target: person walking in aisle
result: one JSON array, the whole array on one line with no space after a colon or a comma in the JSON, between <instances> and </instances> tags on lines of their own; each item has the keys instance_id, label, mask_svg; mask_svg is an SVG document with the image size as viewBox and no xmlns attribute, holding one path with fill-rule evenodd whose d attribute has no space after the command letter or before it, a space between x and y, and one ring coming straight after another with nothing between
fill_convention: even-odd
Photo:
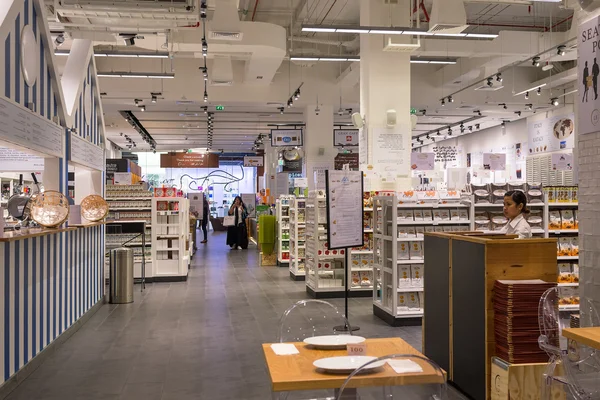
<instances>
[{"instance_id":1,"label":"person walking in aisle","mask_svg":"<svg viewBox=\"0 0 600 400\"><path fill-rule=\"evenodd\" d=\"M245 222L248 215L247 209L240 196L236 196L233 203L228 211L228 215L234 216L234 226L229 226L227 233L227 243L232 249L240 247L243 249L247 249L248 243L247 231Z\"/></svg>"},{"instance_id":2,"label":"person walking in aisle","mask_svg":"<svg viewBox=\"0 0 600 400\"><path fill-rule=\"evenodd\" d=\"M207 229L208 221L210 216L209 211L209 206L207 198L205 193L203 193L203 218L201 221L201 228L203 232L203 239L200 243L205 244L207 243Z\"/></svg>"},{"instance_id":3,"label":"person walking in aisle","mask_svg":"<svg viewBox=\"0 0 600 400\"><path fill-rule=\"evenodd\" d=\"M504 198L504 209L503 207L504 214L509 220L508 224L501 230L502 233L509 234L517 234L519 239L528 238L532 238L531 227L523 216L531 211L527 207L527 200L526 196L521 190L507 191Z\"/></svg>"}]
</instances>

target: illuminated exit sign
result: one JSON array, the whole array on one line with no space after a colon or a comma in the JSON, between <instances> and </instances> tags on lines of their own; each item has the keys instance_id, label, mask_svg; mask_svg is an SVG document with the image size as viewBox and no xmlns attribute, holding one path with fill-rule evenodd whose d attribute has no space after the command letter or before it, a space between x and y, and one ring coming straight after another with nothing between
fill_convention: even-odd
<instances>
[{"instance_id":1,"label":"illuminated exit sign","mask_svg":"<svg viewBox=\"0 0 600 400\"><path fill-rule=\"evenodd\" d=\"M222 105L216 105L215 109L217 110L215 111L222 111L224 110L224 106Z\"/></svg>"}]
</instances>

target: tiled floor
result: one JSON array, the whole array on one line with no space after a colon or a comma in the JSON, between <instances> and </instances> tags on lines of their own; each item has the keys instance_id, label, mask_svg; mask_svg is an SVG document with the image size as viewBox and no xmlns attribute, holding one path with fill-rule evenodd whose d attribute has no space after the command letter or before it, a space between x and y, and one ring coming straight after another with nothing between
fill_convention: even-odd
<instances>
[{"instance_id":1,"label":"tiled floor","mask_svg":"<svg viewBox=\"0 0 600 400\"><path fill-rule=\"evenodd\" d=\"M9 396L9 400L52 399L125 399L129 400L246 399L271 399L269 382L260 343L275 341L279 316L295 301L307 298L304 282L291 282L286 268L260 267L256 249L252 247L248 250L228 250L224 234L211 234L208 245L199 245L187 282L152 284L141 294L137 285L135 303L127 305L105 305L45 363ZM350 321L360 326L360 335L368 337L400 336L419 350L421 346L421 327L392 328L373 315L370 299L350 299ZM337 305L343 307L343 300L332 300Z\"/></svg>"}]
</instances>

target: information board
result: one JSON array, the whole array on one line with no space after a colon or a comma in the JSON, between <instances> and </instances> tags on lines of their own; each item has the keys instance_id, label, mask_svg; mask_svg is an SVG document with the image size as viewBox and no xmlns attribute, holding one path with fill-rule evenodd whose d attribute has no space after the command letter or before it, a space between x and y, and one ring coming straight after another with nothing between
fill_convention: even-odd
<instances>
[{"instance_id":1,"label":"information board","mask_svg":"<svg viewBox=\"0 0 600 400\"><path fill-rule=\"evenodd\" d=\"M552 170L559 171L573 171L573 154L569 153L552 153L551 156Z\"/></svg>"},{"instance_id":2,"label":"information board","mask_svg":"<svg viewBox=\"0 0 600 400\"><path fill-rule=\"evenodd\" d=\"M264 161L263 156L244 156L244 167L257 167L262 166L264 165Z\"/></svg>"},{"instance_id":3,"label":"information board","mask_svg":"<svg viewBox=\"0 0 600 400\"><path fill-rule=\"evenodd\" d=\"M277 129L275 130L271 130L271 147L292 146L303 146L303 133L302 129Z\"/></svg>"},{"instance_id":4,"label":"information board","mask_svg":"<svg viewBox=\"0 0 600 400\"><path fill-rule=\"evenodd\" d=\"M27 172L31 171L35 172L44 170L44 158L42 157L32 155L12 148L0 147L0 171L7 172Z\"/></svg>"},{"instance_id":5,"label":"information board","mask_svg":"<svg viewBox=\"0 0 600 400\"><path fill-rule=\"evenodd\" d=\"M334 129L334 146L345 146L343 147L352 146L359 146L359 129Z\"/></svg>"},{"instance_id":6,"label":"information board","mask_svg":"<svg viewBox=\"0 0 600 400\"><path fill-rule=\"evenodd\" d=\"M506 154L502 153L483 153L483 170L500 171L504 171L506 168Z\"/></svg>"},{"instance_id":7,"label":"information board","mask_svg":"<svg viewBox=\"0 0 600 400\"><path fill-rule=\"evenodd\" d=\"M419 171L430 170L434 170L435 163L436 153L432 152L423 153L415 152L411 152L411 169Z\"/></svg>"},{"instance_id":8,"label":"information board","mask_svg":"<svg viewBox=\"0 0 600 400\"><path fill-rule=\"evenodd\" d=\"M338 249L354 247L361 247L364 245L363 232L363 195L362 172L358 171L340 170L328 170L325 172L326 178L327 227L327 232L329 249Z\"/></svg>"},{"instance_id":9,"label":"information board","mask_svg":"<svg viewBox=\"0 0 600 400\"><path fill-rule=\"evenodd\" d=\"M105 165L104 156L104 150L100 147L80 137L75 133L71 132L70 149L70 161L98 170L104 170Z\"/></svg>"},{"instance_id":10,"label":"information board","mask_svg":"<svg viewBox=\"0 0 600 400\"><path fill-rule=\"evenodd\" d=\"M575 117L573 113L563 115L559 115L540 120L535 120L528 123L528 143L529 155L565 150L574 148L575 140L574 136L575 132L575 125L574 123Z\"/></svg>"},{"instance_id":11,"label":"information board","mask_svg":"<svg viewBox=\"0 0 600 400\"><path fill-rule=\"evenodd\" d=\"M15 145L48 155L58 157L64 157L63 144L64 128L41 116L3 97L0 97L0 141L5 141Z\"/></svg>"}]
</instances>

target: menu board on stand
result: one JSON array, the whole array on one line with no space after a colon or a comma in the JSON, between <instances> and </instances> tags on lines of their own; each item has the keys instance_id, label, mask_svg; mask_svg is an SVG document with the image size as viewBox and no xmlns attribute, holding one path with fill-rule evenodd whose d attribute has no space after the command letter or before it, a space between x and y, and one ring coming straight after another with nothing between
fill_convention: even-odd
<instances>
[{"instance_id":1,"label":"menu board on stand","mask_svg":"<svg viewBox=\"0 0 600 400\"><path fill-rule=\"evenodd\" d=\"M348 297L349 293L348 282L350 259L350 249L354 247L360 247L364 246L363 227L363 177L361 171L340 170L325 170L327 218L327 236L329 249L345 249L345 314L348 318ZM335 327L336 330L347 331L360 329L356 326L347 326L343 327Z\"/></svg>"}]
</instances>

